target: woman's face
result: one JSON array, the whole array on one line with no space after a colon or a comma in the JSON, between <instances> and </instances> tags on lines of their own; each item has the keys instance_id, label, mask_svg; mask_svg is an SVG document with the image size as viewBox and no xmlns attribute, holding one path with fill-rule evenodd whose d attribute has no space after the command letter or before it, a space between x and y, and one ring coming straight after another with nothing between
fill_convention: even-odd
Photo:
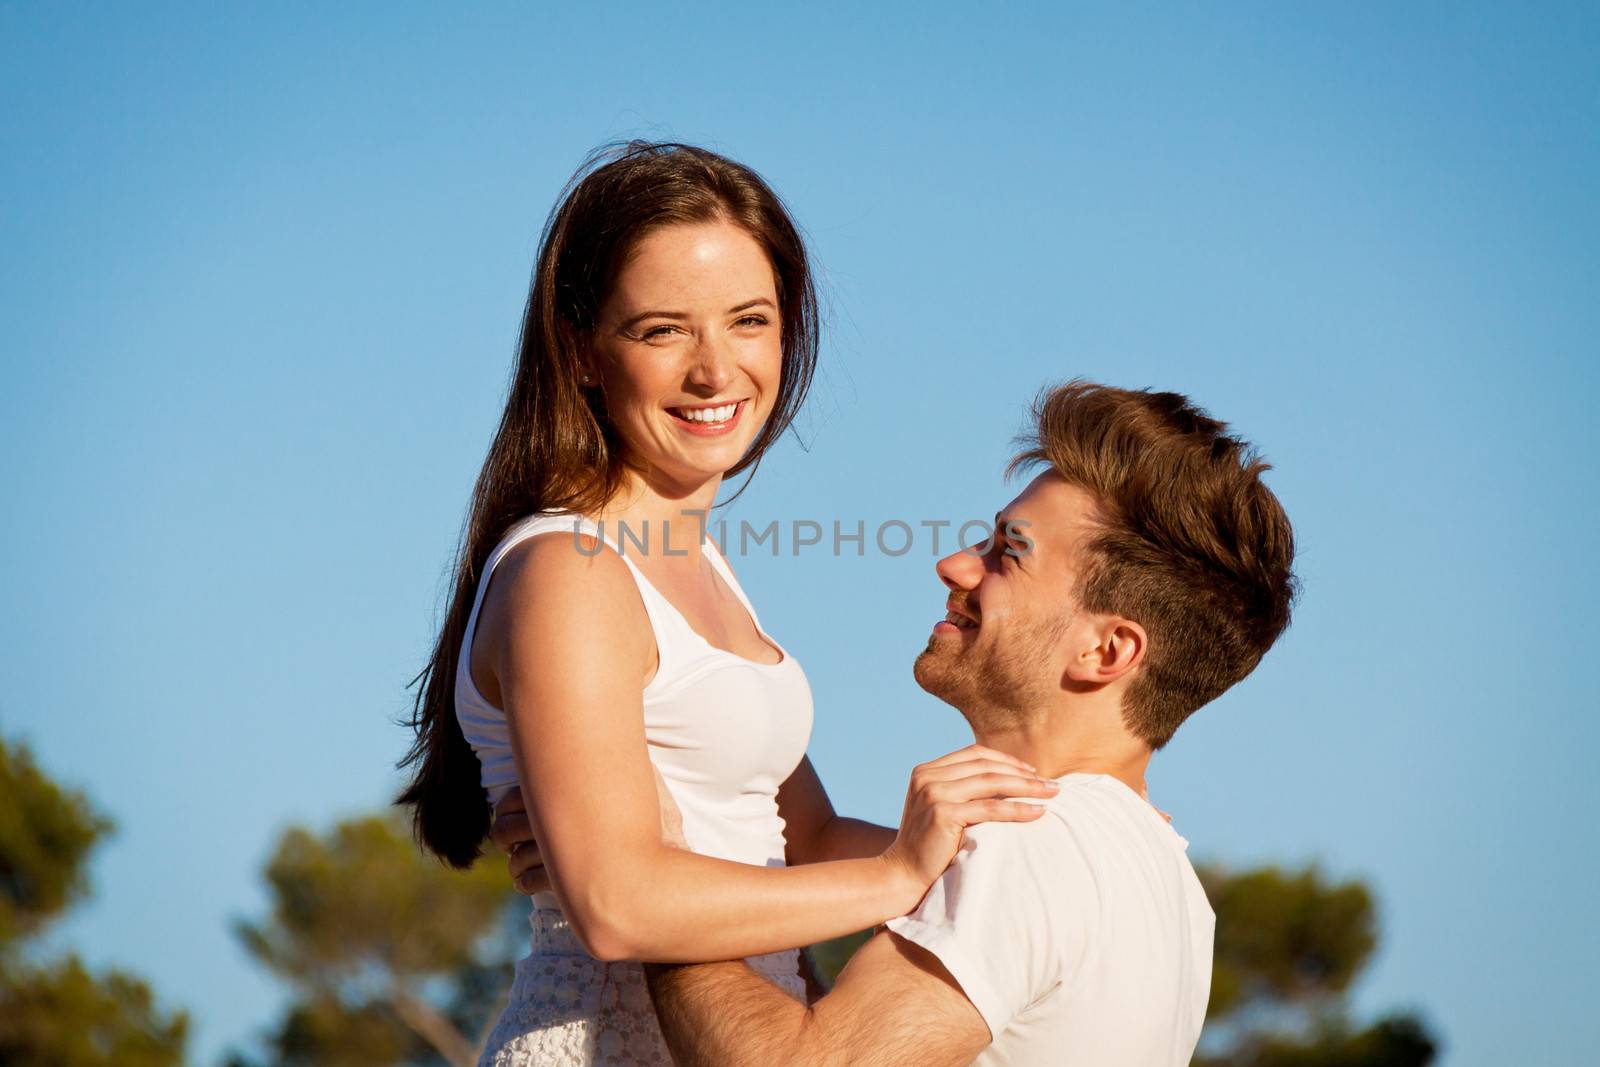
<instances>
[{"instance_id":1,"label":"woman's face","mask_svg":"<svg viewBox=\"0 0 1600 1067\"><path fill-rule=\"evenodd\" d=\"M772 411L783 362L775 276L765 251L745 230L721 220L713 223L673 225L647 234L634 247L600 313L594 348L595 371L603 379L609 415L634 460L688 488L723 474L740 460Z\"/></svg>"}]
</instances>

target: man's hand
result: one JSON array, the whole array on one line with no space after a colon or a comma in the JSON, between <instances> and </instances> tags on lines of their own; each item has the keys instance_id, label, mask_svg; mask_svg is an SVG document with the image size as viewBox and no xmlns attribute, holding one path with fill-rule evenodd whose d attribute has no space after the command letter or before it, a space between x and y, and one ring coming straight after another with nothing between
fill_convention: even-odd
<instances>
[{"instance_id":1,"label":"man's hand","mask_svg":"<svg viewBox=\"0 0 1600 1067\"><path fill-rule=\"evenodd\" d=\"M519 893L531 895L551 888L519 787L514 787L495 807L490 837L497 848L508 855L507 867L513 884Z\"/></svg>"},{"instance_id":2,"label":"man's hand","mask_svg":"<svg viewBox=\"0 0 1600 1067\"><path fill-rule=\"evenodd\" d=\"M514 886L521 894L532 895L552 888L519 787L514 787L495 807L490 837L497 848L508 855L507 867ZM681 813L658 771L652 766L661 814L662 842L668 846L688 850L684 835Z\"/></svg>"}]
</instances>

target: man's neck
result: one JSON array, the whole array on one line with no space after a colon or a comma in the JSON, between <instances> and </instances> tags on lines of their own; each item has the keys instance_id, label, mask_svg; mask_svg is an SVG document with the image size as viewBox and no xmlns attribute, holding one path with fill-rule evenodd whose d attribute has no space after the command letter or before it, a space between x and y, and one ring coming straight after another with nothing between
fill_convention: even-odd
<instances>
[{"instance_id":1,"label":"man's neck","mask_svg":"<svg viewBox=\"0 0 1600 1067\"><path fill-rule=\"evenodd\" d=\"M1103 774L1116 778L1141 795L1146 793L1145 774L1153 753L1149 747L1133 739L1123 730L1104 727L1086 719L1056 713L1037 717L1017 726L1000 729L975 729L975 738L978 743L1028 762L1045 778L1056 778L1073 773Z\"/></svg>"}]
</instances>

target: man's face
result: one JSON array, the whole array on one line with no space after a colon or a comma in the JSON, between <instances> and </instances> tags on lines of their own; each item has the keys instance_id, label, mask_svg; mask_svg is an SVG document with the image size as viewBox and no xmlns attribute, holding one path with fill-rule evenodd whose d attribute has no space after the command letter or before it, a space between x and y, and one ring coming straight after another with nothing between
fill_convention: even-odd
<instances>
[{"instance_id":1,"label":"man's face","mask_svg":"<svg viewBox=\"0 0 1600 1067\"><path fill-rule=\"evenodd\" d=\"M1000 728L1032 716L1059 692L1070 652L1066 638L1076 611L1075 590L1085 546L1098 530L1092 496L1049 471L1037 477L997 515L995 539L984 555L962 550L939 561L935 570L948 589L947 616L936 624L913 669L918 683L928 692L960 709L974 725Z\"/></svg>"}]
</instances>

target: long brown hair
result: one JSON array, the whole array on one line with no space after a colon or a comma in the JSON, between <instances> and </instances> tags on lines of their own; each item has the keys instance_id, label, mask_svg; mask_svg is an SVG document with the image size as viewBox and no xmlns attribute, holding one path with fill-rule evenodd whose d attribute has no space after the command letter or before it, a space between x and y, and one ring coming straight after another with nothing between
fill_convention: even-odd
<instances>
[{"instance_id":1,"label":"long brown hair","mask_svg":"<svg viewBox=\"0 0 1600 1067\"><path fill-rule=\"evenodd\" d=\"M782 367L773 413L730 475L753 469L795 417L809 389L816 363L819 329L816 294L803 240L781 200L753 170L705 149L675 143L632 141L593 151L567 185L543 230L521 328L516 369L499 427L474 488L456 560L450 605L432 655L412 684L417 691L410 723L417 736L400 766L413 766L412 778L395 803L411 806L414 830L421 843L451 866L466 868L475 860L490 826L491 809L480 780L480 765L455 716L454 690L461 647L482 569L507 527L522 516L550 508L589 514L605 505L623 485L627 458L605 412L604 391L581 386L584 358L603 304L628 253L639 239L662 226L727 220L748 232L764 249L773 267L780 308Z\"/></svg>"}]
</instances>

